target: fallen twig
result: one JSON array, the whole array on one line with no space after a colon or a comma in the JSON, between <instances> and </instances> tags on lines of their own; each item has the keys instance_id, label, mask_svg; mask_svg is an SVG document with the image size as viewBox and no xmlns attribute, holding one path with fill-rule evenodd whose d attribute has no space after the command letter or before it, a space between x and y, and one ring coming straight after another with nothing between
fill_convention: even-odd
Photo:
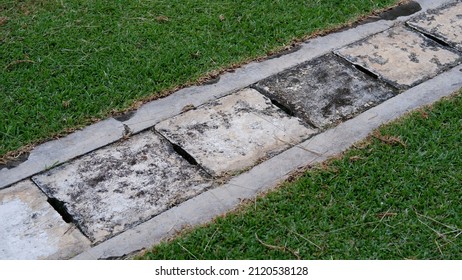
<instances>
[{"instance_id":1,"label":"fallen twig","mask_svg":"<svg viewBox=\"0 0 462 280\"><path fill-rule=\"evenodd\" d=\"M381 135L380 132L376 132L371 136L377 139L386 144L392 145L396 145L398 144L404 147L408 147L407 146L400 138L395 136Z\"/></svg>"},{"instance_id":2,"label":"fallen twig","mask_svg":"<svg viewBox=\"0 0 462 280\"><path fill-rule=\"evenodd\" d=\"M444 257L444 255L442 251L441 247L436 239L435 238L435 243L439 252L440 252L441 256Z\"/></svg>"},{"instance_id":3,"label":"fallen twig","mask_svg":"<svg viewBox=\"0 0 462 280\"><path fill-rule=\"evenodd\" d=\"M455 231L459 231L461 230L456 227L447 225L434 219L434 218L429 217L419 213L418 212L414 210L416 214L417 215L424 218L428 219L438 224Z\"/></svg>"},{"instance_id":4,"label":"fallen twig","mask_svg":"<svg viewBox=\"0 0 462 280\"><path fill-rule=\"evenodd\" d=\"M431 227L427 224L421 220L419 219L417 219L419 222L427 227L432 231L440 238L446 239L446 236L443 234L439 232L433 228Z\"/></svg>"},{"instance_id":5,"label":"fallen twig","mask_svg":"<svg viewBox=\"0 0 462 280\"><path fill-rule=\"evenodd\" d=\"M180 244L182 243L177 243L179 246L189 254L196 260L198 260L198 259L195 255L182 245Z\"/></svg>"},{"instance_id":6,"label":"fallen twig","mask_svg":"<svg viewBox=\"0 0 462 280\"><path fill-rule=\"evenodd\" d=\"M35 63L35 62L31 60L26 59L24 60L17 60L10 63L5 67L5 70L9 71L10 70L17 65L24 63L33 63L31 64Z\"/></svg>"},{"instance_id":7,"label":"fallen twig","mask_svg":"<svg viewBox=\"0 0 462 280\"><path fill-rule=\"evenodd\" d=\"M290 230L288 230L292 233L298 236L306 241L320 250L322 250L322 248L318 245L310 240L304 236L294 231Z\"/></svg>"},{"instance_id":8,"label":"fallen twig","mask_svg":"<svg viewBox=\"0 0 462 280\"><path fill-rule=\"evenodd\" d=\"M380 221L379 222L374 228L372 231L372 232L376 232L375 231L385 218L386 217L393 216L397 214L395 213L388 212L392 209L390 207L386 212L377 214L378 217L380 217Z\"/></svg>"},{"instance_id":9,"label":"fallen twig","mask_svg":"<svg viewBox=\"0 0 462 280\"><path fill-rule=\"evenodd\" d=\"M2 26L6 24L8 22L9 18L5 17L0 17L0 26Z\"/></svg>"},{"instance_id":10,"label":"fallen twig","mask_svg":"<svg viewBox=\"0 0 462 280\"><path fill-rule=\"evenodd\" d=\"M216 233L218 232L219 228L217 228L214 233L213 233L211 237L208 241L204 249L204 252L206 252L210 243L213 239Z\"/></svg>"},{"instance_id":11,"label":"fallen twig","mask_svg":"<svg viewBox=\"0 0 462 280\"><path fill-rule=\"evenodd\" d=\"M285 247L279 246L271 245L264 242L258 237L257 233L255 233L255 236L258 242L264 246L270 249L285 252L289 252L293 255L299 260L301 259L298 253L298 252L295 251L291 249L284 246Z\"/></svg>"}]
</instances>

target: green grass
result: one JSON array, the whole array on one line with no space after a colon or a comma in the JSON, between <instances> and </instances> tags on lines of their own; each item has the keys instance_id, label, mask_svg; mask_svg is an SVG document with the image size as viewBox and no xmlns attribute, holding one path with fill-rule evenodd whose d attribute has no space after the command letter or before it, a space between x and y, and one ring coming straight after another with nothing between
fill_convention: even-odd
<instances>
[{"instance_id":1,"label":"green grass","mask_svg":"<svg viewBox=\"0 0 462 280\"><path fill-rule=\"evenodd\" d=\"M0 156L29 144L46 139L70 129L90 123L94 118L103 118L133 105L136 101L153 98L163 92L195 81L209 73L263 56L269 52L280 49L296 38L302 38L317 31L338 26L378 9L394 4L398 0L329 0L301 1L297 0L221 1L184 1L135 0L131 1L73 0L0 0Z\"/></svg>"},{"instance_id":2,"label":"green grass","mask_svg":"<svg viewBox=\"0 0 462 280\"><path fill-rule=\"evenodd\" d=\"M320 166L313 167L301 177L243 207L239 210L217 219L209 225L192 230L167 243L163 243L139 258L153 259L294 259L298 257L305 259L462 259L462 92L454 97L436 104L431 108L422 109L396 122L379 129L375 135L340 157Z\"/></svg>"}]
</instances>

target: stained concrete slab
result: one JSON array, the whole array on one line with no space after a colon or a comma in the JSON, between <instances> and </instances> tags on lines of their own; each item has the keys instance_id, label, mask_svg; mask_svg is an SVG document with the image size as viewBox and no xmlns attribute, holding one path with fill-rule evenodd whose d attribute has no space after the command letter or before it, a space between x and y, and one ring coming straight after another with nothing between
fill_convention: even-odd
<instances>
[{"instance_id":1,"label":"stained concrete slab","mask_svg":"<svg viewBox=\"0 0 462 280\"><path fill-rule=\"evenodd\" d=\"M152 131L147 131L133 136L127 140L116 143L91 153L62 166L33 177L37 185L50 197L62 202L65 209L84 233L94 242L100 242L150 218L171 207L203 191L212 186L212 182L207 178L206 174L197 167L191 165L174 151L170 144Z\"/></svg>"},{"instance_id":2,"label":"stained concrete slab","mask_svg":"<svg viewBox=\"0 0 462 280\"><path fill-rule=\"evenodd\" d=\"M183 149L190 155L210 174L214 176L220 176L240 171L253 165L260 160L275 154L308 138L316 133L316 129L304 126L298 118L289 116L272 104L270 100L253 89L245 89L207 104L194 110L189 111L157 124L154 128L170 141Z\"/></svg>"},{"instance_id":3,"label":"stained concrete slab","mask_svg":"<svg viewBox=\"0 0 462 280\"><path fill-rule=\"evenodd\" d=\"M47 201L47 198L29 179L16 184L6 189L0 190L0 259L65 259L70 258L90 248L90 241L72 224L65 223L62 218L50 205Z\"/></svg>"},{"instance_id":4,"label":"stained concrete slab","mask_svg":"<svg viewBox=\"0 0 462 280\"><path fill-rule=\"evenodd\" d=\"M216 217L236 208L245 200L253 199L259 194L273 188L285 180L300 168L324 161L330 157L338 155L365 137L384 123L391 121L419 107L431 104L436 101L451 94L462 87L462 66L458 66L436 77L406 91L380 104L337 126L317 135L302 143L256 166L247 172L233 178L227 184L207 191L163 213L144 223L102 243L75 257L75 259L95 259L120 258L143 249L149 248L172 236L186 227L197 226L211 221Z\"/></svg>"},{"instance_id":5,"label":"stained concrete slab","mask_svg":"<svg viewBox=\"0 0 462 280\"><path fill-rule=\"evenodd\" d=\"M429 10L429 11L408 21L407 24L419 31L432 36L461 51L462 51L462 2L456 2L446 5L438 9Z\"/></svg>"},{"instance_id":6,"label":"stained concrete slab","mask_svg":"<svg viewBox=\"0 0 462 280\"><path fill-rule=\"evenodd\" d=\"M345 61L332 54L327 54L256 83L254 87L271 99L275 100L299 117L316 127L323 128L334 125L338 122L347 119L356 114L364 111L394 96L395 90L383 83L361 72Z\"/></svg>"},{"instance_id":7,"label":"stained concrete slab","mask_svg":"<svg viewBox=\"0 0 462 280\"><path fill-rule=\"evenodd\" d=\"M387 30L337 50L336 53L354 64L364 68L386 81L400 89L405 89L418 84L460 63L462 58L457 54L443 47L434 41L427 38L421 34L410 30L401 25L397 25Z\"/></svg>"}]
</instances>

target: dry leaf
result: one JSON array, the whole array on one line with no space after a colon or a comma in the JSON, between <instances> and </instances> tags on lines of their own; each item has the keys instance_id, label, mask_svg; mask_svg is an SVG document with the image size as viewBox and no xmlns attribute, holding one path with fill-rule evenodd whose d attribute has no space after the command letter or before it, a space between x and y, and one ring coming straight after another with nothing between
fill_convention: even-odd
<instances>
[{"instance_id":1,"label":"dry leaf","mask_svg":"<svg viewBox=\"0 0 462 280\"><path fill-rule=\"evenodd\" d=\"M0 26L1 26L5 25L8 21L9 19L6 17L0 17Z\"/></svg>"},{"instance_id":2,"label":"dry leaf","mask_svg":"<svg viewBox=\"0 0 462 280\"><path fill-rule=\"evenodd\" d=\"M422 110L421 112L420 110L421 117L424 119L428 119L428 112L424 110Z\"/></svg>"},{"instance_id":3,"label":"dry leaf","mask_svg":"<svg viewBox=\"0 0 462 280\"><path fill-rule=\"evenodd\" d=\"M68 101L62 101L62 105L64 108L68 108L70 105L71 100L66 100Z\"/></svg>"},{"instance_id":4,"label":"dry leaf","mask_svg":"<svg viewBox=\"0 0 462 280\"><path fill-rule=\"evenodd\" d=\"M386 144L393 145L400 145L404 147L406 147L406 144L399 138L401 137L395 136L381 135L380 132L377 132L372 135L372 136L377 139L381 141Z\"/></svg>"},{"instance_id":5,"label":"dry leaf","mask_svg":"<svg viewBox=\"0 0 462 280\"><path fill-rule=\"evenodd\" d=\"M348 159L352 162L353 162L363 159L362 157L358 156L353 156Z\"/></svg>"},{"instance_id":6,"label":"dry leaf","mask_svg":"<svg viewBox=\"0 0 462 280\"><path fill-rule=\"evenodd\" d=\"M397 215L397 213L391 212L386 212L382 213L378 213L377 216L378 218L382 219L386 217L392 217Z\"/></svg>"},{"instance_id":7,"label":"dry leaf","mask_svg":"<svg viewBox=\"0 0 462 280\"><path fill-rule=\"evenodd\" d=\"M170 20L167 16L161 15L159 16L158 16L155 18L157 22L161 23L166 22L168 22Z\"/></svg>"}]
</instances>

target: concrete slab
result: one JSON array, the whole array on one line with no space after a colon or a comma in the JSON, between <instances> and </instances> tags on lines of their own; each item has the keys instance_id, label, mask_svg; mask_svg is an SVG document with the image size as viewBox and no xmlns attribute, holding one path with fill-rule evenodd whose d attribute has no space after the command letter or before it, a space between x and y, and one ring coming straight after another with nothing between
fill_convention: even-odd
<instances>
[{"instance_id":1,"label":"concrete slab","mask_svg":"<svg viewBox=\"0 0 462 280\"><path fill-rule=\"evenodd\" d=\"M253 89L245 89L207 104L195 110L191 110L155 125L155 129L165 136L168 140L184 149L190 155L210 174L214 176L220 176L240 171L255 164L260 160L275 154L308 138L314 134L316 130L302 125L299 119L289 116L272 104L270 100Z\"/></svg>"},{"instance_id":2,"label":"concrete slab","mask_svg":"<svg viewBox=\"0 0 462 280\"><path fill-rule=\"evenodd\" d=\"M254 87L271 99L276 101L307 122L319 128L325 128L336 124L340 121L345 120L356 114L364 111L392 97L396 93L393 89L385 84L361 72L345 61L332 54L328 54L258 82Z\"/></svg>"},{"instance_id":3,"label":"concrete slab","mask_svg":"<svg viewBox=\"0 0 462 280\"><path fill-rule=\"evenodd\" d=\"M462 2L455 2L437 9L431 10L423 14L408 21L407 24L419 31L432 36L461 51L462 51Z\"/></svg>"},{"instance_id":4,"label":"concrete slab","mask_svg":"<svg viewBox=\"0 0 462 280\"><path fill-rule=\"evenodd\" d=\"M74 225L65 223L60 215L48 204L46 196L29 180L15 184L8 189L0 190L0 259L65 259L70 258L90 248L90 241L84 237Z\"/></svg>"},{"instance_id":5,"label":"concrete slab","mask_svg":"<svg viewBox=\"0 0 462 280\"><path fill-rule=\"evenodd\" d=\"M321 162L346 150L356 142L362 140L370 133L384 123L388 122L422 106L430 104L442 98L451 94L462 87L462 66L458 66L434 78L404 92L368 110L336 127L319 134L300 144L256 166L247 172L233 178L229 183L205 192L163 213L144 223L102 243L75 257L75 259L94 259L119 258L144 249L149 248L174 235L186 227L197 226L211 221L217 216L222 215L240 205L243 200L253 199L257 195L278 185L301 167Z\"/></svg>"},{"instance_id":6,"label":"concrete slab","mask_svg":"<svg viewBox=\"0 0 462 280\"><path fill-rule=\"evenodd\" d=\"M48 196L61 201L68 214L73 217L74 221L93 242L100 242L150 218L171 207L199 193L212 186L212 182L206 178L206 174L197 167L192 165L175 153L170 144L152 131L147 131L133 136L127 140L116 143L101 149L33 178L36 183Z\"/></svg>"},{"instance_id":7,"label":"concrete slab","mask_svg":"<svg viewBox=\"0 0 462 280\"><path fill-rule=\"evenodd\" d=\"M47 169L52 166L65 162L76 157L94 150L114 142L122 138L125 131L122 123L111 118L86 127L82 130L73 133L60 139L44 143L35 148L30 154L27 160L23 162L16 167L12 168L0 168L0 189L4 188Z\"/></svg>"},{"instance_id":8,"label":"concrete slab","mask_svg":"<svg viewBox=\"0 0 462 280\"><path fill-rule=\"evenodd\" d=\"M410 30L401 25L398 25L387 30L337 50L336 53L354 64L364 68L398 88L403 89L416 85L460 63L462 58L457 54L443 47L435 42L416 32Z\"/></svg>"}]
</instances>

